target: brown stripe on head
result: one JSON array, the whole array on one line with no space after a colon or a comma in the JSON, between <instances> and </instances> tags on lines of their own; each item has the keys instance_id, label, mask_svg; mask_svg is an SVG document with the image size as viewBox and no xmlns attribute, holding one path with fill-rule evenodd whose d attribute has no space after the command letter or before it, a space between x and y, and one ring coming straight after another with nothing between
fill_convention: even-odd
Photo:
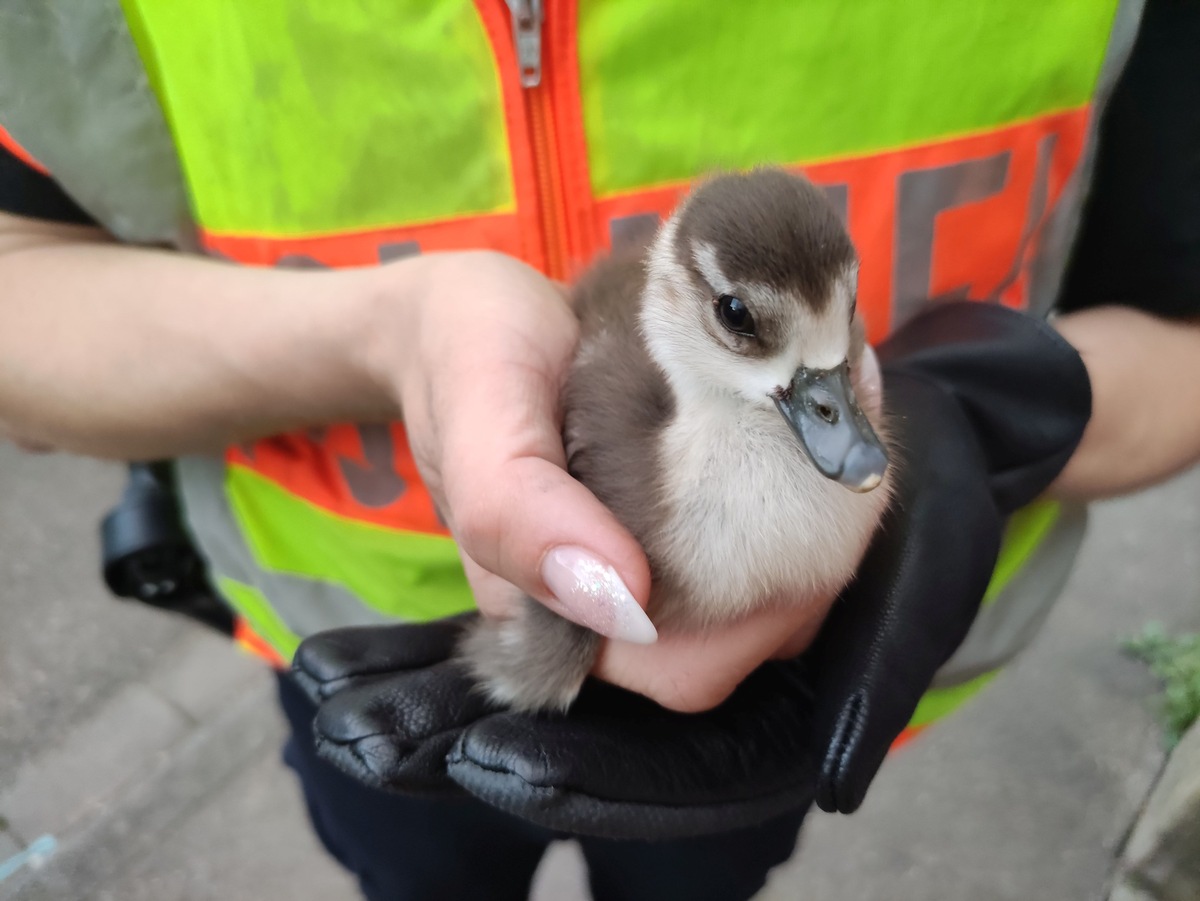
<instances>
[{"instance_id":1,"label":"brown stripe on head","mask_svg":"<svg viewBox=\"0 0 1200 901\"><path fill-rule=\"evenodd\" d=\"M775 169L760 169L744 174L722 174L696 187L680 213L675 252L679 263L695 273L695 247L712 246L720 270L733 284L765 284L780 292L804 297L816 312L823 312L833 294L834 283L857 261L854 246L828 197L805 177Z\"/></svg>"}]
</instances>

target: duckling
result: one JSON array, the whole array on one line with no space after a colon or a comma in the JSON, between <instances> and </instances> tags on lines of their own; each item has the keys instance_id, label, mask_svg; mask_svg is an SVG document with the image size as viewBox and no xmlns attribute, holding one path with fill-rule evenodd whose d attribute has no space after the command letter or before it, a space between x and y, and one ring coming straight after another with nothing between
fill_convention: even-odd
<instances>
[{"instance_id":1,"label":"duckling","mask_svg":"<svg viewBox=\"0 0 1200 901\"><path fill-rule=\"evenodd\" d=\"M659 632L707 630L768 604L825 605L853 575L887 504L887 446L855 398L850 378L866 346L863 325L856 311L858 255L825 194L804 177L774 168L749 172L717 175L695 187L641 253L615 253L588 271L573 292L582 335L564 393L564 439L570 473L590 489L639 540L650 562L652 585L647 612ZM492 701L521 711L567 710L599 654L602 637L525 596L515 617L503 621L479 619L460 643L458 657Z\"/></svg>"}]
</instances>

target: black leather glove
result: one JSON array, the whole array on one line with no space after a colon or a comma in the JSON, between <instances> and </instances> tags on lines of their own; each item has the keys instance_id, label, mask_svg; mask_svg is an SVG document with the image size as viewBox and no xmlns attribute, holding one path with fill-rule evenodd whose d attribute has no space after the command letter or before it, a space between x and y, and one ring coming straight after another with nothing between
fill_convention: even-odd
<instances>
[{"instance_id":1,"label":"black leather glove","mask_svg":"<svg viewBox=\"0 0 1200 901\"><path fill-rule=\"evenodd\" d=\"M490 709L447 657L460 622L338 630L306 639L296 655L295 674L320 707L314 729L320 754L368 784L401 791L445 792L460 786L492 805L553 829L616 838L668 838L730 830L817 802L826 810L856 810L892 742L907 724L921 696L970 628L994 567L1005 515L1037 496L1056 476L1075 449L1091 412L1088 376L1078 354L1046 324L1001 307L964 303L936 307L903 328L879 348L896 455L895 498L853 584L843 593L810 651L797 660L764 664L721 705L703 714L677 714L614 687L590 682L568 715L533 717Z\"/></svg>"},{"instance_id":2,"label":"black leather glove","mask_svg":"<svg viewBox=\"0 0 1200 901\"><path fill-rule=\"evenodd\" d=\"M427 795L467 791L508 812L555 830L613 838L646 840L721 832L811 804L816 761L811 748L811 698L800 667L791 662L769 662L750 676L722 706L698 716L672 712L639 695L593 680L588 682L567 716L514 714L489 707L458 668L444 660L465 618L427 625L340 629L308 639L296 654L294 676L319 705L314 734L320 755L370 786ZM441 644L444 653L431 666L427 653Z\"/></svg>"}]
</instances>

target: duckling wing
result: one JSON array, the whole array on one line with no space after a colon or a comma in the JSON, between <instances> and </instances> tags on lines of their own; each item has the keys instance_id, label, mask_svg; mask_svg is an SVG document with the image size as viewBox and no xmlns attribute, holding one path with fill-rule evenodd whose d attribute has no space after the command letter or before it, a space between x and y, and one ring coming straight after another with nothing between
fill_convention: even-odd
<instances>
[{"instance_id":1,"label":"duckling wing","mask_svg":"<svg viewBox=\"0 0 1200 901\"><path fill-rule=\"evenodd\" d=\"M602 261L582 278L573 294L581 325L580 347L564 391L564 435L569 471L592 491L645 546L654 529L661 492L658 479L660 434L674 414L674 399L661 371L651 360L637 323L645 277L640 255L625 254Z\"/></svg>"}]
</instances>

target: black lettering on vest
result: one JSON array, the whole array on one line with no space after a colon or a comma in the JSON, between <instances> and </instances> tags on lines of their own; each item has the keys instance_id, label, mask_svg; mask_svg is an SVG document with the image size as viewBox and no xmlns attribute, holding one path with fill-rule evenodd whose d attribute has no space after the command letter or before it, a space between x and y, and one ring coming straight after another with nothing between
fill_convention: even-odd
<instances>
[{"instance_id":1,"label":"black lettering on vest","mask_svg":"<svg viewBox=\"0 0 1200 901\"><path fill-rule=\"evenodd\" d=\"M275 264L275 268L304 269L326 269L330 267L308 255L302 254L285 254L278 259Z\"/></svg>"},{"instance_id":2,"label":"black lettering on vest","mask_svg":"<svg viewBox=\"0 0 1200 901\"><path fill-rule=\"evenodd\" d=\"M835 209L840 219L844 225L848 223L848 211L849 185L845 183L829 184L820 186Z\"/></svg>"},{"instance_id":3,"label":"black lettering on vest","mask_svg":"<svg viewBox=\"0 0 1200 901\"><path fill-rule=\"evenodd\" d=\"M379 263L383 264L397 260L420 255L420 247L418 241L404 241L380 244L377 250L377 256Z\"/></svg>"},{"instance_id":4,"label":"black lettering on vest","mask_svg":"<svg viewBox=\"0 0 1200 901\"><path fill-rule=\"evenodd\" d=\"M661 220L657 213L644 213L612 218L609 225L611 244L614 249L622 247L636 246L649 243L652 239L659 226Z\"/></svg>"},{"instance_id":5,"label":"black lettering on vest","mask_svg":"<svg viewBox=\"0 0 1200 901\"><path fill-rule=\"evenodd\" d=\"M1011 268L1001 282L988 298L989 302L998 302L1004 291L1016 281L1025 265L1032 245L1041 230L1047 209L1051 163L1057 146L1059 134L1052 132L1039 139L1033 182L1031 186L1025 223Z\"/></svg>"},{"instance_id":6,"label":"black lettering on vest","mask_svg":"<svg viewBox=\"0 0 1200 901\"><path fill-rule=\"evenodd\" d=\"M362 505L373 508L384 508L396 501L407 488L405 481L394 469L394 445L389 426L380 424L362 424L357 426L362 446L365 463L339 455L337 459L339 468L354 499Z\"/></svg>"},{"instance_id":7,"label":"black lettering on vest","mask_svg":"<svg viewBox=\"0 0 1200 901\"><path fill-rule=\"evenodd\" d=\"M1006 151L994 156L937 167L906 172L898 177L892 316L891 328L898 327L918 311L932 295L931 279L933 246L936 218L943 211L983 200L1002 191L1006 183L1012 152ZM966 293L965 286L954 290L953 294Z\"/></svg>"}]
</instances>

